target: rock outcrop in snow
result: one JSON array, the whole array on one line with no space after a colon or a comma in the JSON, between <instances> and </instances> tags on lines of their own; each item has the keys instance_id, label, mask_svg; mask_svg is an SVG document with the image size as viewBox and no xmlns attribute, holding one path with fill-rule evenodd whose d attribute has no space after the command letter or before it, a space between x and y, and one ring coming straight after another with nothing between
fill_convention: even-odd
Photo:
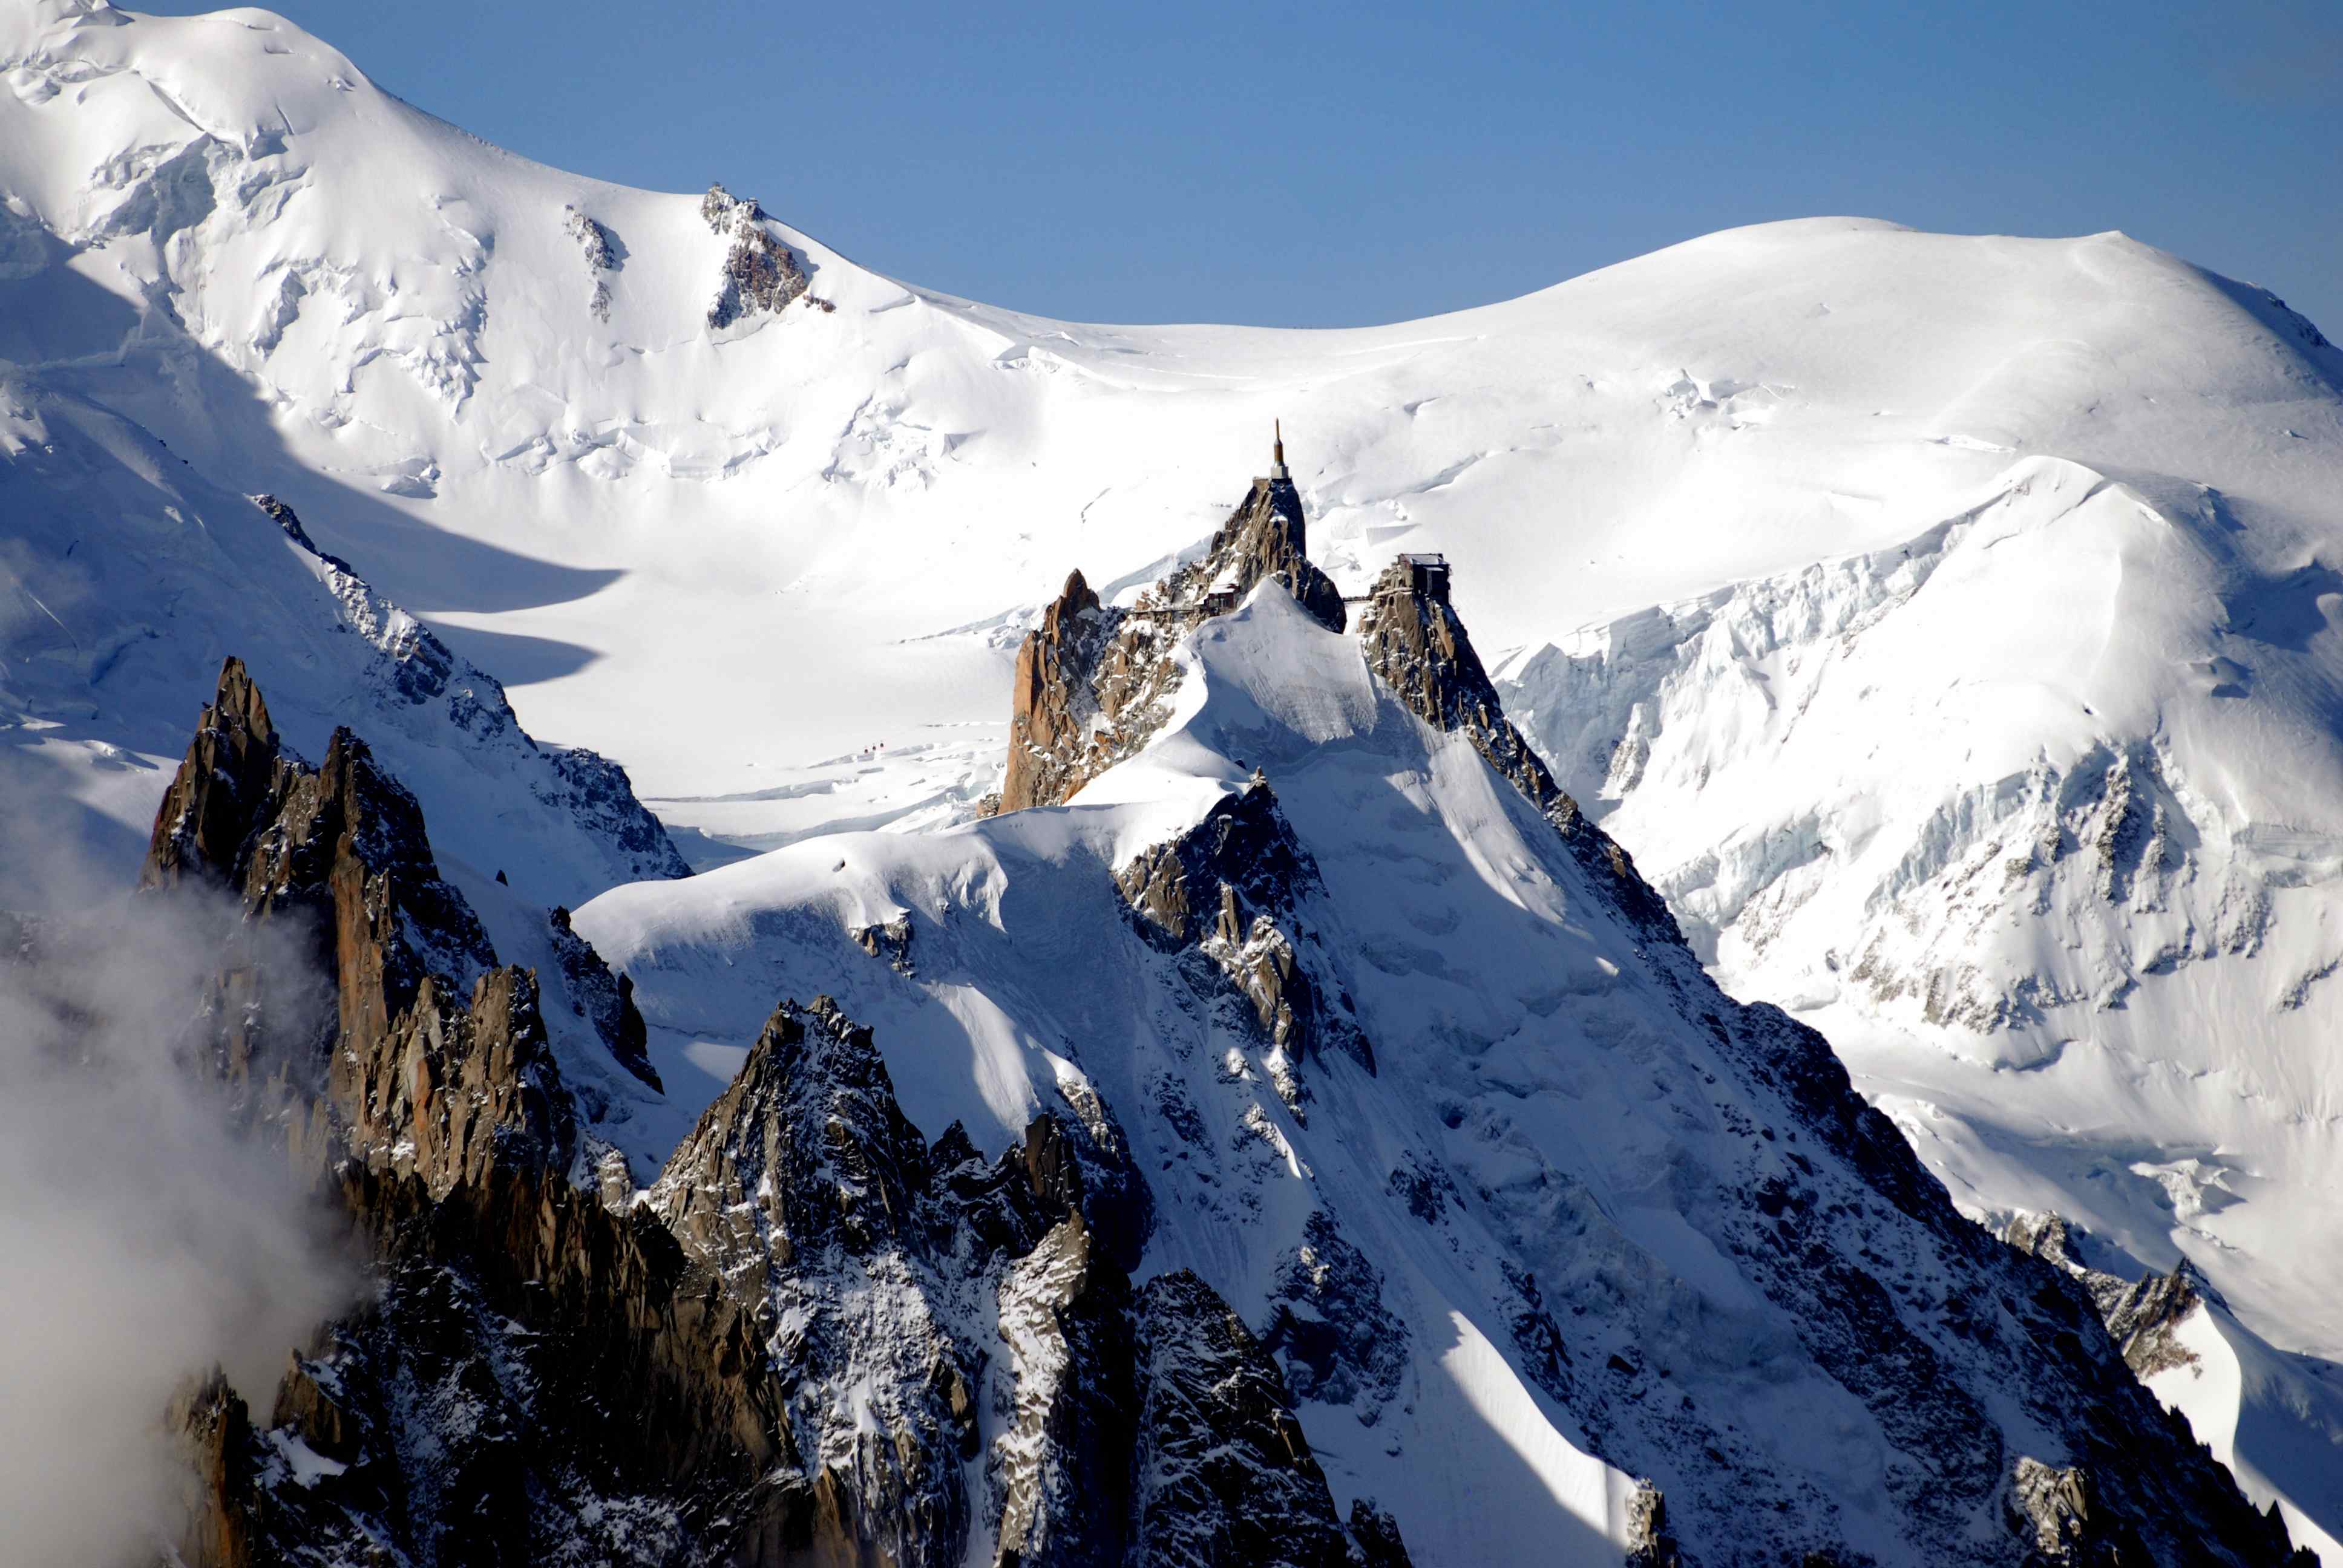
<instances>
[{"instance_id":1,"label":"rock outcrop in snow","mask_svg":"<svg viewBox=\"0 0 2343 1568\"><path fill-rule=\"evenodd\" d=\"M618 271L621 264L613 234L600 223L572 206L565 207L565 227L580 246L591 285L588 299L588 309L598 322L608 322L611 303L608 278L603 275Z\"/></svg>"},{"instance_id":2,"label":"rock outcrop in snow","mask_svg":"<svg viewBox=\"0 0 2343 1568\"><path fill-rule=\"evenodd\" d=\"M2330 995L2343 758L2334 744L2343 367L2331 344L2266 292L2113 235L2041 240L1926 235L1862 218L1768 225L1705 237L1526 297L1420 324L1292 334L1056 322L954 299L858 269L809 237L761 219L837 314L709 329L710 286L730 283L699 197L625 191L499 154L379 90L317 38L250 11L218 18L34 3L0 12L0 533L20 594L0 608L0 827L59 825L126 873L223 653L239 648L311 757L337 724L360 731L430 816L441 876L461 888L506 957L539 969L549 1041L588 1121L632 1110L639 1179L786 994L842 996L922 1070L898 1074L905 1099L966 1120L989 1154L1091 1079L1129 1124L1133 1161L1170 1194L1148 1245L1194 1270L1265 1334L1279 1265L1322 1208L1377 1267L1393 1311L1416 1326L1415 1403L1394 1398L1370 1438L1338 1409L1320 1451L1338 1497L1370 1489L1440 1541L1486 1543L1439 1495L1388 1480L1424 1449L1472 1451L1542 1549L1570 1554L1556 1520L1620 1515L1616 1476L1572 1491L1571 1382L1612 1356L1688 1372L1652 1345L1730 1342L1685 1174L1714 1162L1645 1163L1589 1130L1674 1151L1708 1112L1667 1092L1640 1099L1648 1053L1698 1083L1675 1036L1624 1005L1644 972L1454 751L1416 744L1325 658L1217 686L1223 771L1182 774L1198 791L1272 773L1279 806L1319 867L1330 974L1373 1030L1383 1088L1362 1100L1340 1052L1312 1069L1308 1127L1271 1083L1256 1002L1202 954L1126 932L1112 873L1193 826L1202 802L1085 785L1070 822L802 848L729 883L757 905L719 939L663 938L702 996L663 981L641 999L667 1105L592 1039L539 912L656 869L633 849L545 807L545 759L482 738L466 704L497 709L471 673L388 654L380 609L337 602L321 561L237 498L267 486L399 600L513 682L529 726L621 756L665 793L753 792L710 813L739 844L798 839L917 804L926 821L957 821L984 787L980 743L830 793L772 779L775 754L842 754L919 725L994 733L1000 626L1020 624L1033 587L1081 558L1104 600L1187 557L1226 511L1225 477L1273 412L1319 431L1324 460L1300 475L1321 559L1347 589L1400 551L1445 550L1484 647L1554 645L1552 696L1520 661L1495 665L1513 718L1580 803L1633 849L1727 990L1817 1022L1968 1212L2056 1205L2167 1278L2184 1255L2282 1352L2238 1330L2208 1296L2179 1332L2199 1361L2160 1376L2247 1483L2329 1497L2335 1449L2298 1412L2337 1386ZM1712 1332L1612 1342L1616 1256L1686 1283ZM1697 1552L1712 1478L1645 1465L1630 1437L1604 1439ZM1558 1191L1608 1211L1623 1236L1603 1268L1546 1252ZM1460 1282L1395 1240L1511 1215ZM1822 1445L1829 1495L1882 1495L1867 1428ZM594 259L566 206L625 236L606 320L582 309ZM579 928L634 968L604 923L615 907L711 908L720 895L632 890ZM1841 1432L1834 1405L1745 1410L1742 1430ZM1391 1199L1393 1229L1294 1193L1310 1181ZM1081 987L1011 972L983 931L1013 932ZM1218 639L1251 638L1279 612L1265 599L1215 620ZM1345 776L1342 749L1372 745L1387 771ZM8 902L25 890L23 855L0 858Z\"/></svg>"},{"instance_id":3,"label":"rock outcrop in snow","mask_svg":"<svg viewBox=\"0 0 2343 1568\"><path fill-rule=\"evenodd\" d=\"M1557 829L1591 873L1602 879L1617 906L1663 940L1681 940L1667 906L1639 876L1625 850L1585 819L1576 801L1557 785L1544 763L1505 714L1503 705L1450 601L1450 567L1443 561L1403 555L1374 582L1357 632L1371 668L1420 719L1442 730L1463 735L1492 769L1513 785Z\"/></svg>"},{"instance_id":4,"label":"rock outcrop in snow","mask_svg":"<svg viewBox=\"0 0 2343 1568\"><path fill-rule=\"evenodd\" d=\"M1170 655L1182 638L1205 619L1232 608L1262 581L1276 581L1318 622L1339 632L1346 621L1342 596L1307 555L1307 526L1297 487L1282 475L1256 478L1246 498L1221 527L1200 558L1146 588L1127 609L1103 606L1078 569L1020 647L1014 680L1009 759L998 809L1013 810L1063 802L1096 775L1137 752L1165 723L1182 677Z\"/></svg>"},{"instance_id":5,"label":"rock outcrop in snow","mask_svg":"<svg viewBox=\"0 0 2343 1568\"><path fill-rule=\"evenodd\" d=\"M711 186L700 206L701 216L714 234L731 242L723 262L721 282L707 314L708 327L719 331L751 315L778 313L805 294L809 282L793 250L771 231L768 216L755 201L733 196L719 185Z\"/></svg>"}]
</instances>

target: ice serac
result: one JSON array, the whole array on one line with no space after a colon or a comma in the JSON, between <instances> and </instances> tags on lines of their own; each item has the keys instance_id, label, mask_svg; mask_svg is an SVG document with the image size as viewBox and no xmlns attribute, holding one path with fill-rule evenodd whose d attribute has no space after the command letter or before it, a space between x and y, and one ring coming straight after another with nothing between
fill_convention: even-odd
<instances>
[{"instance_id":1,"label":"ice serac","mask_svg":"<svg viewBox=\"0 0 2343 1568\"><path fill-rule=\"evenodd\" d=\"M1127 609L1104 606L1078 569L1020 646L1013 690L1010 750L999 810L1063 803L1100 773L1137 752L1164 726L1181 676L1170 655L1182 639L1207 618L1232 610L1260 582L1275 581L1319 624L1339 632L1346 622L1342 593L1308 556L1306 522L1298 487L1282 474L1255 478L1246 498L1214 534L1202 557L1145 589Z\"/></svg>"}]
</instances>

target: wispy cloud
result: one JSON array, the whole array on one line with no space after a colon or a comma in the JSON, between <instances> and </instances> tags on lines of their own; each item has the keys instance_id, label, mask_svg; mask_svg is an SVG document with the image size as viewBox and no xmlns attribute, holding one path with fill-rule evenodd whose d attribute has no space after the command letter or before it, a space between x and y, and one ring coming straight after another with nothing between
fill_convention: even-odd
<instances>
[{"instance_id":1,"label":"wispy cloud","mask_svg":"<svg viewBox=\"0 0 2343 1568\"><path fill-rule=\"evenodd\" d=\"M183 1381L218 1363L263 1410L289 1350L350 1296L352 1279L337 1263L281 1149L232 1133L219 1093L175 1060L219 958L228 911L189 900L128 899L114 875L90 878L82 914L31 928L0 917L0 1511L8 1560L20 1563L151 1563L179 1522L189 1472L163 1429L166 1404ZM55 859L43 870L52 908L70 903L72 868ZM11 810L0 832L24 850L25 813Z\"/></svg>"}]
</instances>

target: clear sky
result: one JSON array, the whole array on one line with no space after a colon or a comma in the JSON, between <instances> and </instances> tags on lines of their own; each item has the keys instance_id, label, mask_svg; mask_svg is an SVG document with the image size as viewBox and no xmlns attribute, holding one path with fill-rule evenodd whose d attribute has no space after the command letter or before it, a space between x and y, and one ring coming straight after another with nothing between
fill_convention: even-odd
<instances>
[{"instance_id":1,"label":"clear sky","mask_svg":"<svg viewBox=\"0 0 2343 1568\"><path fill-rule=\"evenodd\" d=\"M634 186L691 191L717 180L875 269L989 302L1081 320L1340 325L1393 320L1513 296L1699 234L1769 218L1854 213L1942 231L2069 235L2115 228L2277 292L2343 338L2343 0L1822 4L1803 0L1546 5L898 4L868 7L698 0L277 0L275 7L341 48L384 87L494 142L558 166Z\"/></svg>"}]
</instances>

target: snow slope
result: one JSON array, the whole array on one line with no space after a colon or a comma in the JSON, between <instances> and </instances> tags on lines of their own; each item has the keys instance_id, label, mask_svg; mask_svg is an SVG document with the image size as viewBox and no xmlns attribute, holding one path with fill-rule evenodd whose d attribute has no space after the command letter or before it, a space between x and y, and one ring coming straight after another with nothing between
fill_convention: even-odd
<instances>
[{"instance_id":1,"label":"snow slope","mask_svg":"<svg viewBox=\"0 0 2343 1568\"><path fill-rule=\"evenodd\" d=\"M398 775L447 820L452 874L485 899L499 879L540 905L578 901L613 881L682 874L683 865L661 827L631 795L624 771L588 751L540 747L520 727L497 680L447 650L426 627L375 592L347 561L319 552L294 515L214 486L147 432L44 376L0 364L0 904L19 909L70 908L96 879L135 875L169 768L156 761L184 740L226 656L239 655L272 689L276 724L298 752L317 758L336 724L361 729Z\"/></svg>"},{"instance_id":2,"label":"snow slope","mask_svg":"<svg viewBox=\"0 0 2343 1568\"><path fill-rule=\"evenodd\" d=\"M1518 646L1507 697L1566 782L1637 856L1735 991L1801 1008L1976 1212L2058 1208L2157 1268L2185 1251L2258 1333L2286 1351L2343 1355L2334 1053L2343 948L2343 711L2333 618L2343 568L2343 357L2267 295L2111 234L2063 241L1930 236L1865 219L1816 219L1714 235L1512 301L1432 320L1341 332L1081 326L1001 311L885 279L777 223L819 305L708 325L728 246L693 197L627 191L513 158L380 92L331 47L259 10L165 20L61 0L4 0L0 19L0 354L45 396L168 445L217 496L268 489L293 502L314 538L508 684L532 730L621 760L707 864L779 843L790 864L911 850L809 840L825 825L920 827L960 817L993 774L1004 678L1024 621L1076 563L1112 598L1209 534L1282 416L1322 564L1354 589L1398 549L1445 549L1483 647ZM180 747L98 700L73 768L35 786L136 823ZM17 548L8 568L45 602L65 581L57 557ZM53 538L56 500L0 517L15 545Z\"/></svg>"},{"instance_id":3,"label":"snow slope","mask_svg":"<svg viewBox=\"0 0 2343 1568\"><path fill-rule=\"evenodd\" d=\"M2237 1475L2250 1496L2278 1498L2296 1543L2309 1547L2328 1563L2343 1554L2332 1525L2343 1513L2343 1380L2321 1373L2310 1375L2245 1328L2218 1296L2204 1300L2172 1331L2176 1345L2193 1358L2146 1380L2159 1400L2187 1415L2193 1430Z\"/></svg>"}]
</instances>

